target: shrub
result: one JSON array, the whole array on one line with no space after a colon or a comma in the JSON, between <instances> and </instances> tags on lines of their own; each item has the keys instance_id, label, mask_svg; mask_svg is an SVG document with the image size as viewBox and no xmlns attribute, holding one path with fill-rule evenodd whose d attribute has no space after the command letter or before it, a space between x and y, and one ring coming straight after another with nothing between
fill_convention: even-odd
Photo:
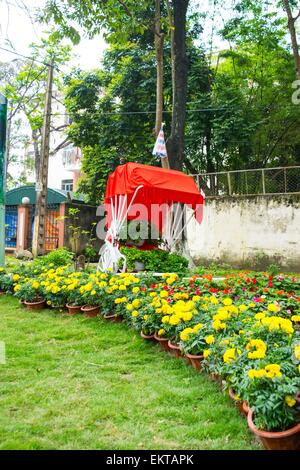
<instances>
[{"instance_id":1,"label":"shrub","mask_svg":"<svg viewBox=\"0 0 300 470\"><path fill-rule=\"evenodd\" d=\"M129 271L133 271L135 261L143 262L145 265L145 270L152 272L165 272L186 273L188 265L188 260L182 256L175 253L170 253L161 249L147 251L134 248L130 248L122 247L121 252L126 256L127 260L127 267Z\"/></svg>"},{"instance_id":2,"label":"shrub","mask_svg":"<svg viewBox=\"0 0 300 470\"><path fill-rule=\"evenodd\" d=\"M69 251L65 248L63 247L52 251L46 255L38 258L33 262L37 266L41 266L54 267L65 266L71 263L71 262L73 258L73 253Z\"/></svg>"}]
</instances>

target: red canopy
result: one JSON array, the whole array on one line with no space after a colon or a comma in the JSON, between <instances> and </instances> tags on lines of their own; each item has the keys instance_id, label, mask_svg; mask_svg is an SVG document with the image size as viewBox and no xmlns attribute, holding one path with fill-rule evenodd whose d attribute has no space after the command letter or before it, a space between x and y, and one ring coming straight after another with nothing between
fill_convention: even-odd
<instances>
[{"instance_id":1,"label":"red canopy","mask_svg":"<svg viewBox=\"0 0 300 470\"><path fill-rule=\"evenodd\" d=\"M167 169L130 162L124 165L118 166L114 172L109 175L106 191L105 202L110 204L110 198L116 195L128 195L129 201L137 188L142 185L144 187L139 190L133 203L152 204L158 204L176 202L188 204L195 208L197 204L203 204L203 197L199 190L193 178L179 171Z\"/></svg>"},{"instance_id":2,"label":"red canopy","mask_svg":"<svg viewBox=\"0 0 300 470\"><path fill-rule=\"evenodd\" d=\"M204 199L193 178L179 171L172 170L130 162L124 165L118 166L114 172L109 175L106 191L105 200L105 204L107 212L106 221L109 228L112 218L112 212L111 201L115 207L116 214L120 203L118 196L122 196L127 195L125 208L128 207L137 189L142 186L138 191L134 199L134 203L127 216L127 220L147 220L154 223L161 232L163 224L163 216L159 214L159 219L153 220L153 205L177 203L189 204L196 211L195 215L198 222L201 223L203 212L203 203ZM137 205L142 205L146 210L146 215L136 210Z\"/></svg>"}]
</instances>

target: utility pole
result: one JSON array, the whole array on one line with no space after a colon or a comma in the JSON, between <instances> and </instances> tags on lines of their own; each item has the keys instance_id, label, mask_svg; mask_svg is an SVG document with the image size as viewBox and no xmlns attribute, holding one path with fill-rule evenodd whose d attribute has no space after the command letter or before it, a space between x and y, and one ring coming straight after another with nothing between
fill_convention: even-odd
<instances>
[{"instance_id":1,"label":"utility pole","mask_svg":"<svg viewBox=\"0 0 300 470\"><path fill-rule=\"evenodd\" d=\"M50 146L50 134L51 112L52 91L53 83L53 64L48 64L48 72L44 111L44 116L42 134L41 151L41 155L39 173L36 177L36 200L35 213L34 230L32 248L33 255L36 257L44 252L45 225L47 206L48 173L49 154Z\"/></svg>"},{"instance_id":2,"label":"utility pole","mask_svg":"<svg viewBox=\"0 0 300 470\"><path fill-rule=\"evenodd\" d=\"M7 101L6 97L0 94L0 266L4 267L5 261L5 198L6 176L6 161L5 157L6 143L6 135L7 113Z\"/></svg>"}]
</instances>

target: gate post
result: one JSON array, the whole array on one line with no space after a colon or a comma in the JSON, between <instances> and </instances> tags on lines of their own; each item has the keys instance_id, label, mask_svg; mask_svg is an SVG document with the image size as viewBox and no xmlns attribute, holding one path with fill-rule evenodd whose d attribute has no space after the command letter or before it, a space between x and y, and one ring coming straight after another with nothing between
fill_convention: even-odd
<instances>
[{"instance_id":1,"label":"gate post","mask_svg":"<svg viewBox=\"0 0 300 470\"><path fill-rule=\"evenodd\" d=\"M27 205L21 205L19 206L18 207L18 216L17 233L17 237L16 250L24 250L28 248L28 241L29 219L29 211L30 207Z\"/></svg>"},{"instance_id":2,"label":"gate post","mask_svg":"<svg viewBox=\"0 0 300 470\"><path fill-rule=\"evenodd\" d=\"M65 203L60 203L59 212L58 228L59 232L58 237L58 247L60 248L64 246L65 236L64 238L65 226L65 214L66 210L65 207Z\"/></svg>"}]
</instances>

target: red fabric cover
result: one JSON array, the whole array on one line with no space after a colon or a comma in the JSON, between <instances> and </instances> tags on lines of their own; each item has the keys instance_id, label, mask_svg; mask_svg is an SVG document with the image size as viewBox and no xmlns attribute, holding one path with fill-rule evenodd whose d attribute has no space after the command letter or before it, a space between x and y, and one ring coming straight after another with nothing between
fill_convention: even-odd
<instances>
[{"instance_id":1,"label":"red fabric cover","mask_svg":"<svg viewBox=\"0 0 300 470\"><path fill-rule=\"evenodd\" d=\"M138 192L134 200L133 208L129 213L127 219L141 220L145 220L145 217L136 212L134 206L137 204L143 204L146 208L148 212L147 220L151 223L151 205L156 204L166 204L170 205L173 202L188 204L196 211L195 216L197 221L200 223L203 216L203 207L204 199L197 186L193 178L179 171L167 169L130 162L124 165L118 166L114 172L109 175L106 191L105 200L105 206L107 213L106 219L108 228L112 219L111 212L111 197L115 205L115 196L123 195L127 195L127 202L126 206L127 208L136 190L140 185L144 185ZM164 216L160 214L159 221L152 222L162 231L163 220ZM118 206L118 197L117 199L117 208Z\"/></svg>"},{"instance_id":2,"label":"red fabric cover","mask_svg":"<svg viewBox=\"0 0 300 470\"><path fill-rule=\"evenodd\" d=\"M129 201L138 186L143 185L144 187L140 189L133 203L152 204L172 203L172 201L190 204L194 207L198 204L203 204L203 198L193 178L179 171L167 169L130 162L124 165L118 166L114 172L109 175L106 191L105 202L110 204L110 196L127 194Z\"/></svg>"}]
</instances>

